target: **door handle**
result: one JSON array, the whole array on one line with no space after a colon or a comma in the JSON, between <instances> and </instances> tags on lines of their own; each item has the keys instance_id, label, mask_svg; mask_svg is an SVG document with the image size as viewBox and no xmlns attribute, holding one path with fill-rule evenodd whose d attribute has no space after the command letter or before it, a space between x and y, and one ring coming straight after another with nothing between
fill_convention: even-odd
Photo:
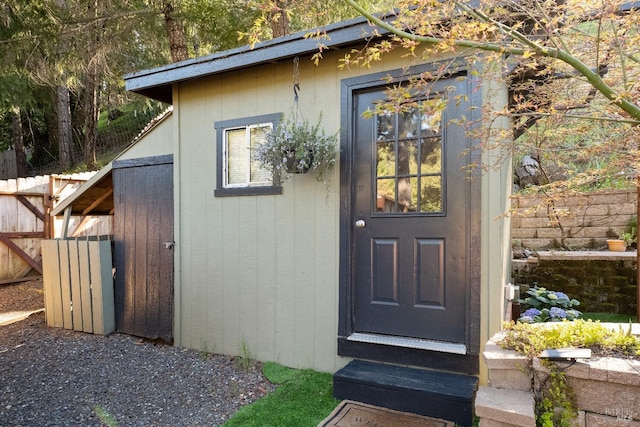
<instances>
[{"instance_id":1,"label":"door handle","mask_svg":"<svg viewBox=\"0 0 640 427\"><path fill-rule=\"evenodd\" d=\"M175 245L175 242L164 242L164 245L166 249L173 249Z\"/></svg>"},{"instance_id":2,"label":"door handle","mask_svg":"<svg viewBox=\"0 0 640 427\"><path fill-rule=\"evenodd\" d=\"M365 228L366 226L366 222L362 219L360 219L355 222L355 227L358 228Z\"/></svg>"}]
</instances>

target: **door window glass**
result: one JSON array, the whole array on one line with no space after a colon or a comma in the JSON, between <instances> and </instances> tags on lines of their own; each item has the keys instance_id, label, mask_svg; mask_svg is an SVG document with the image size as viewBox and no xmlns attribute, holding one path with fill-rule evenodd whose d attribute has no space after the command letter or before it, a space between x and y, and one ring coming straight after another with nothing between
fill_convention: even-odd
<instances>
[{"instance_id":1,"label":"door window glass","mask_svg":"<svg viewBox=\"0 0 640 427\"><path fill-rule=\"evenodd\" d=\"M378 213L443 213L443 182L442 111L444 104L441 99L428 99L417 102L409 109L399 112L382 112L376 116L376 209Z\"/></svg>"}]
</instances>

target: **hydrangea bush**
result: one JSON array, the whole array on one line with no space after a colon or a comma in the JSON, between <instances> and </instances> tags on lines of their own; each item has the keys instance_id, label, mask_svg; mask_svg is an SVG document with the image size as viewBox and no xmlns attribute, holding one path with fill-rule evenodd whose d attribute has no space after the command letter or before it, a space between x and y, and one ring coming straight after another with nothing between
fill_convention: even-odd
<instances>
[{"instance_id":1,"label":"hydrangea bush","mask_svg":"<svg viewBox=\"0 0 640 427\"><path fill-rule=\"evenodd\" d=\"M543 287L535 286L527 291L527 297L518 301L528 309L521 313L518 321L528 323L551 322L556 322L566 320L574 320L580 318L582 313L574 308L580 305L579 301L575 299L570 299L565 293L556 291L550 291Z\"/></svg>"}]
</instances>

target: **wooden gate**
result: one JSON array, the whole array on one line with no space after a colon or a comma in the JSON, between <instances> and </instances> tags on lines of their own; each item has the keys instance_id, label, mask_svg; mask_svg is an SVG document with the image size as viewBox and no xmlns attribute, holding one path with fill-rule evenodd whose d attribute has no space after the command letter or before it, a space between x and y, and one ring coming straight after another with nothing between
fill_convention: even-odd
<instances>
[{"instance_id":1,"label":"wooden gate","mask_svg":"<svg viewBox=\"0 0 640 427\"><path fill-rule=\"evenodd\" d=\"M42 274L40 243L41 239L49 237L48 233L50 226L48 219L47 210L49 187L49 176L45 177L35 177L0 181L0 279L4 281L25 277L33 268L38 274Z\"/></svg>"},{"instance_id":2,"label":"wooden gate","mask_svg":"<svg viewBox=\"0 0 640 427\"><path fill-rule=\"evenodd\" d=\"M33 270L38 274L42 274L41 240L59 236L62 220L52 220L48 212L59 202L71 194L92 176L94 172L69 175L38 176L6 180L0 180L0 282L10 282L25 276ZM110 218L98 219L94 218L72 218L71 228L75 230L70 236L112 234Z\"/></svg>"}]
</instances>

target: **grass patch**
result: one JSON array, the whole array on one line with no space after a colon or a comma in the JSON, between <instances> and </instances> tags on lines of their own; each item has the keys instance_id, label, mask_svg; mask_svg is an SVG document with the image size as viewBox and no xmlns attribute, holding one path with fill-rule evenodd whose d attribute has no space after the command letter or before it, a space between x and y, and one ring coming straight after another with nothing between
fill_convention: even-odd
<instances>
[{"instance_id":1,"label":"grass patch","mask_svg":"<svg viewBox=\"0 0 640 427\"><path fill-rule=\"evenodd\" d=\"M102 423L104 425L108 427L118 427L118 423L114 416L101 406L96 404L93 409L96 415Z\"/></svg>"},{"instance_id":2,"label":"grass patch","mask_svg":"<svg viewBox=\"0 0 640 427\"><path fill-rule=\"evenodd\" d=\"M223 424L223 427L288 427L313 427L329 415L334 408L338 405L339 401L333 398L332 392L332 375L311 370L297 370L284 367L272 362L264 364L263 372L269 381L279 384L278 389L252 404L241 408L233 417Z\"/></svg>"},{"instance_id":3,"label":"grass patch","mask_svg":"<svg viewBox=\"0 0 640 427\"><path fill-rule=\"evenodd\" d=\"M266 362L263 367L263 373L267 379L271 382L275 384L281 384L287 381L294 379L298 375L300 371L296 369L285 367L281 365L274 362Z\"/></svg>"},{"instance_id":4,"label":"grass patch","mask_svg":"<svg viewBox=\"0 0 640 427\"><path fill-rule=\"evenodd\" d=\"M624 315L625 314L603 313L582 313L582 319L589 320L604 322L619 323L637 322L636 316Z\"/></svg>"}]
</instances>

